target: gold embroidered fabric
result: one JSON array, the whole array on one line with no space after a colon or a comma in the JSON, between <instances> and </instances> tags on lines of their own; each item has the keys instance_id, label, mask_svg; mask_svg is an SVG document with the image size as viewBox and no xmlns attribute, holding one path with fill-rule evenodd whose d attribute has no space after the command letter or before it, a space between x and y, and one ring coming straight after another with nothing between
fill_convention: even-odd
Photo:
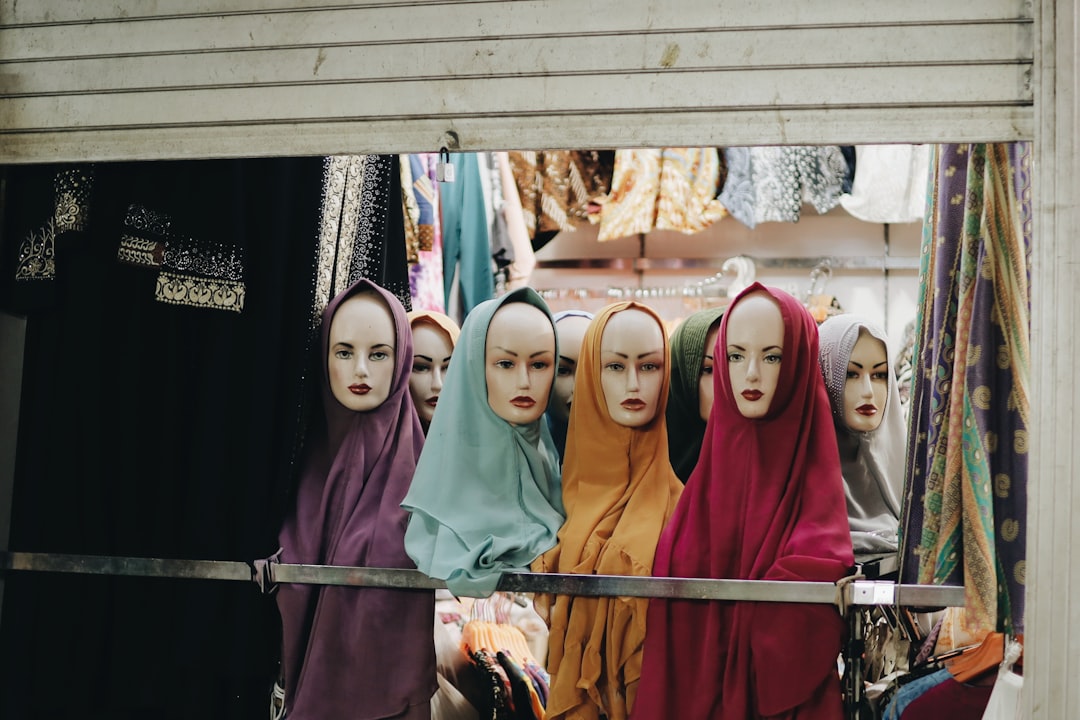
<instances>
[{"instance_id":1,"label":"gold embroidered fabric","mask_svg":"<svg viewBox=\"0 0 1080 720\"><path fill-rule=\"evenodd\" d=\"M25 237L20 245L15 277L17 281L50 280L55 279L55 238L56 232L54 218L49 218L41 228L31 232Z\"/></svg>"},{"instance_id":2,"label":"gold embroidered fabric","mask_svg":"<svg viewBox=\"0 0 1080 720\"><path fill-rule=\"evenodd\" d=\"M157 300L165 303L238 312L243 310L246 292L245 285L241 282L211 279L166 271L162 271L158 276L155 294Z\"/></svg>"},{"instance_id":3,"label":"gold embroidered fabric","mask_svg":"<svg viewBox=\"0 0 1080 720\"><path fill-rule=\"evenodd\" d=\"M154 240L140 238L129 235L122 235L116 258L122 262L133 265L154 268L162 266L165 249L164 243Z\"/></svg>"},{"instance_id":4,"label":"gold embroidered fabric","mask_svg":"<svg viewBox=\"0 0 1080 720\"><path fill-rule=\"evenodd\" d=\"M89 200L95 172L92 167L79 167L58 171L54 178L54 205L53 216L45 221L42 226L28 233L20 244L15 275L17 281L55 280L55 240L60 234L85 231L89 218Z\"/></svg>"}]
</instances>

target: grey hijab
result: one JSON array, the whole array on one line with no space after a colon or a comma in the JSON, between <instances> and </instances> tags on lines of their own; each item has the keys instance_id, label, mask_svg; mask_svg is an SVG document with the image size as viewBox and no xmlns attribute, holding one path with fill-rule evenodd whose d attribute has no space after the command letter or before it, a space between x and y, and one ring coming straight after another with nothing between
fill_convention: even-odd
<instances>
[{"instance_id":1,"label":"grey hijab","mask_svg":"<svg viewBox=\"0 0 1080 720\"><path fill-rule=\"evenodd\" d=\"M828 318L819 326L820 346L820 363L831 405L839 448L853 546L856 555L895 552L898 548L898 530L905 469L907 429L896 378L891 365L892 355L886 333L875 322L853 314L842 314ZM890 361L888 392L884 416L878 428L870 432L858 432L849 429L844 420L843 398L847 369L852 351L863 327L870 335L884 342Z\"/></svg>"}]
</instances>

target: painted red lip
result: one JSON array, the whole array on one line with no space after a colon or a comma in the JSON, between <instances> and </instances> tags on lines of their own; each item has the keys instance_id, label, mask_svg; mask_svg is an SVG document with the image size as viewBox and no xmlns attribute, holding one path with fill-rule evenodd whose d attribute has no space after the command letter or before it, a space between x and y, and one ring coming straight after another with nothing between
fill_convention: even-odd
<instances>
[{"instance_id":1,"label":"painted red lip","mask_svg":"<svg viewBox=\"0 0 1080 720\"><path fill-rule=\"evenodd\" d=\"M631 398L623 401L619 404L624 408L633 411L638 411L643 409L648 405L643 400Z\"/></svg>"},{"instance_id":2,"label":"painted red lip","mask_svg":"<svg viewBox=\"0 0 1080 720\"><path fill-rule=\"evenodd\" d=\"M348 388L350 392L356 395L366 395L371 389L371 387L365 384L355 384L357 385L352 385Z\"/></svg>"},{"instance_id":3,"label":"painted red lip","mask_svg":"<svg viewBox=\"0 0 1080 720\"><path fill-rule=\"evenodd\" d=\"M428 405L433 408L437 406L438 400L438 396L434 396L423 401Z\"/></svg>"},{"instance_id":4,"label":"painted red lip","mask_svg":"<svg viewBox=\"0 0 1080 720\"><path fill-rule=\"evenodd\" d=\"M873 416L877 414L878 410L874 405L869 404L865 404L855 408L856 412L862 415L867 416Z\"/></svg>"},{"instance_id":5,"label":"painted red lip","mask_svg":"<svg viewBox=\"0 0 1080 720\"><path fill-rule=\"evenodd\" d=\"M762 398L764 393L758 390L750 389L742 391L741 395L746 399L750 401L756 401Z\"/></svg>"},{"instance_id":6,"label":"painted red lip","mask_svg":"<svg viewBox=\"0 0 1080 720\"><path fill-rule=\"evenodd\" d=\"M517 396L511 400L511 404L522 409L528 409L535 406L536 402L533 398L526 396Z\"/></svg>"}]
</instances>

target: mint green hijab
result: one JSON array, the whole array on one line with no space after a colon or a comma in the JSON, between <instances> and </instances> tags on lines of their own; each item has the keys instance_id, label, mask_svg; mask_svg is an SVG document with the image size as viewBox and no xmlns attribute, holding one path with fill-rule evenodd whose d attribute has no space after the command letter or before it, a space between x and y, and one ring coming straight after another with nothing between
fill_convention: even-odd
<instances>
[{"instance_id":1,"label":"mint green hijab","mask_svg":"<svg viewBox=\"0 0 1080 720\"><path fill-rule=\"evenodd\" d=\"M409 490L401 505L410 515L405 536L405 550L422 572L433 578L445 580L450 591L459 596L486 597L494 592L502 572L526 570L535 558L555 546L564 517L558 455L543 417L530 425L514 426L497 416L488 404L485 374L485 345L489 324L496 311L510 302L525 302L541 309L554 325L548 305L532 288L524 287L478 305L467 315L449 366L440 398Z\"/></svg>"}]
</instances>

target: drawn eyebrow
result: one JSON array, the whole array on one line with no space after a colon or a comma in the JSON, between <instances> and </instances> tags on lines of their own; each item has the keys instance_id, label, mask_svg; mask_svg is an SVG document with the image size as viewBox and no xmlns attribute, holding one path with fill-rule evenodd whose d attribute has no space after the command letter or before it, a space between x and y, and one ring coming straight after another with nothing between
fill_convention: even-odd
<instances>
[{"instance_id":1,"label":"drawn eyebrow","mask_svg":"<svg viewBox=\"0 0 1080 720\"><path fill-rule=\"evenodd\" d=\"M433 358L425 355L418 354L414 356L417 359L425 360L429 362L433 362Z\"/></svg>"},{"instance_id":2,"label":"drawn eyebrow","mask_svg":"<svg viewBox=\"0 0 1080 720\"><path fill-rule=\"evenodd\" d=\"M864 367L862 364L853 360L849 360L849 364L857 367L862 370ZM881 361L872 367L877 368L888 364L887 361Z\"/></svg>"},{"instance_id":3,"label":"drawn eyebrow","mask_svg":"<svg viewBox=\"0 0 1080 720\"><path fill-rule=\"evenodd\" d=\"M572 365L576 365L576 360L573 359L566 356L560 355L559 357L560 361L564 361Z\"/></svg>"},{"instance_id":4,"label":"drawn eyebrow","mask_svg":"<svg viewBox=\"0 0 1080 720\"><path fill-rule=\"evenodd\" d=\"M529 357L532 358L542 355L548 354L552 354L552 351L548 350L544 350L538 351L531 354Z\"/></svg>"},{"instance_id":5,"label":"drawn eyebrow","mask_svg":"<svg viewBox=\"0 0 1080 720\"><path fill-rule=\"evenodd\" d=\"M637 355L637 359L641 359L650 355L662 354L662 349L658 349L652 350ZM613 354L621 358L628 359L630 358L629 354L619 352L612 350L602 350L603 353Z\"/></svg>"}]
</instances>

